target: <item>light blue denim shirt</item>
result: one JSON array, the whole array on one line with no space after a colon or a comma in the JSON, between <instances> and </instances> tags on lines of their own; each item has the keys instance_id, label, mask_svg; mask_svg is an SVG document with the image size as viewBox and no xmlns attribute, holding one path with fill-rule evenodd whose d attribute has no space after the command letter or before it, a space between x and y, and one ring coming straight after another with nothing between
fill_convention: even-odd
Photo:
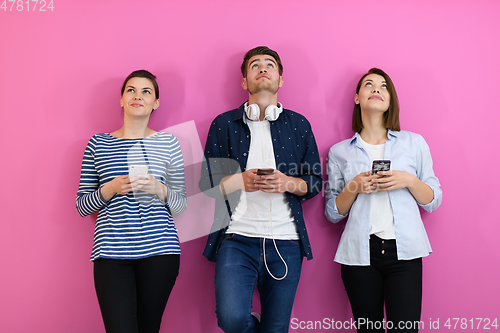
<instances>
[{"instance_id":1,"label":"light blue denim shirt","mask_svg":"<svg viewBox=\"0 0 500 333\"><path fill-rule=\"evenodd\" d=\"M420 205L414 198L407 188L393 190L389 192L389 199L393 210L398 260L405 260L428 256L432 251L420 214L419 205L428 212L432 212L440 206L442 199L440 184L433 171L433 164L429 148L422 136L408 131L389 131L385 148L384 159L391 160L391 169L404 171L416 176L433 190L434 196L433 200L425 205ZM370 205L369 194L358 194L348 214L344 215L339 214L336 203L336 198L345 186L349 182L360 173L371 170L370 160L367 153L358 142L359 135L357 132L351 139L345 140L331 147L328 157L328 180L325 191L326 197L325 215L329 221L336 223L349 216L336 253L335 261L347 265L358 265L365 266L370 265L369 231L370 227Z\"/></svg>"}]
</instances>

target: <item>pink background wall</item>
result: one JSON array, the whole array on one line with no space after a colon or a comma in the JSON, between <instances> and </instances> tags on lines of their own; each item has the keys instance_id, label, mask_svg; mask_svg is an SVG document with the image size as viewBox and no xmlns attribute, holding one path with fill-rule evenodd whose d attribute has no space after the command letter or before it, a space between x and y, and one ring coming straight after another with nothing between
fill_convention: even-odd
<instances>
[{"instance_id":1,"label":"pink background wall","mask_svg":"<svg viewBox=\"0 0 500 333\"><path fill-rule=\"evenodd\" d=\"M267 45L280 53L284 66L284 84L278 98L286 107L304 114L311 122L323 160L332 144L351 136L350 121L355 85L360 75L375 65L386 70L395 82L400 98L402 128L422 134L430 146L444 194L443 206L433 214L422 214L434 253L424 260L423 321L428 332L430 318L439 320L442 329L446 318L500 318L499 220L494 207L498 206L500 117L499 94L500 54L500 1L294 1L110 1L54 1L54 12L0 11L1 162L0 227L0 332L104 332L93 285L92 264L89 260L95 217L80 218L75 209L75 196L78 185L82 155L87 141L94 133L113 131L121 126L122 118L119 106L121 81L134 69L147 68L159 77L162 104L151 120L152 128L159 130L191 121L191 145L183 143L187 159L196 164L201 149L196 134L204 144L210 121L219 113L241 105L247 94L241 89L239 68L244 52L257 45ZM352 314L340 277L340 266L332 261L344 225L328 223L323 215L324 203L321 194L303 205L315 259L304 264L292 317L302 321L327 319L348 320ZM162 332L217 332L213 283L214 265L201 256L205 241L204 237L182 243L181 271L164 316ZM185 217L176 222L210 224L210 214L199 208L211 205L192 192Z\"/></svg>"}]
</instances>

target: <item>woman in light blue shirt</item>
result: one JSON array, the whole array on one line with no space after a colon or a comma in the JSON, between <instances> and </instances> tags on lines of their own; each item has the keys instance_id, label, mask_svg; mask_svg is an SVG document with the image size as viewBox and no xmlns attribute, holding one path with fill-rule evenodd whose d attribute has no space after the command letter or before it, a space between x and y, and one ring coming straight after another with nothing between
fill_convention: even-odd
<instances>
[{"instance_id":1,"label":"woman in light blue shirt","mask_svg":"<svg viewBox=\"0 0 500 333\"><path fill-rule=\"evenodd\" d=\"M342 278L348 295L359 332L382 332L402 329L406 332L417 332L420 320L422 292L422 257L429 255L432 251L419 211L419 206L431 213L441 205L442 195L439 182L434 174L429 147L420 135L400 130L398 98L392 81L388 75L380 69L372 68L359 80L356 91L352 125L355 136L331 147L328 158L328 182L326 188L326 218L334 224L349 216L334 261L341 263ZM390 160L390 170L372 174L372 164L374 160ZM384 322L384 305L387 317Z\"/></svg>"}]
</instances>

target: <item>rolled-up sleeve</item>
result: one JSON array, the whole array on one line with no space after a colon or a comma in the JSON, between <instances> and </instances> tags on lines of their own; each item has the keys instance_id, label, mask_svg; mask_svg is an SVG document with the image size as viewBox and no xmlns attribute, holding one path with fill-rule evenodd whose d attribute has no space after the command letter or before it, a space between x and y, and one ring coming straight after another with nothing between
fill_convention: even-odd
<instances>
[{"instance_id":1,"label":"rolled-up sleeve","mask_svg":"<svg viewBox=\"0 0 500 333\"><path fill-rule=\"evenodd\" d=\"M334 223L338 222L345 218L349 214L343 215L339 213L336 204L336 199L339 194L345 186L345 180L342 174L338 165L334 154L333 147L329 150L328 159L328 180L326 184L325 193L325 215L328 220Z\"/></svg>"},{"instance_id":2,"label":"rolled-up sleeve","mask_svg":"<svg viewBox=\"0 0 500 333\"><path fill-rule=\"evenodd\" d=\"M420 156L418 156L418 162L417 177L423 182L429 186L432 190L434 195L433 200L429 203L425 205L419 204L425 211L431 212L437 209L441 205L442 199L442 192L438 178L435 175L433 169L433 163L429 147L423 137L419 135Z\"/></svg>"}]
</instances>

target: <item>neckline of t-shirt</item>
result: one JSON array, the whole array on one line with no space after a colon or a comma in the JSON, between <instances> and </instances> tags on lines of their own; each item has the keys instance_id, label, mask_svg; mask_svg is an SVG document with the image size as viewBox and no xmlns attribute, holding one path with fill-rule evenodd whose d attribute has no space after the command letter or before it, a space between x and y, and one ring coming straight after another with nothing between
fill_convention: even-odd
<instances>
[{"instance_id":1,"label":"neckline of t-shirt","mask_svg":"<svg viewBox=\"0 0 500 333\"><path fill-rule=\"evenodd\" d=\"M368 143L362 139L360 135L358 137L360 141L360 143L365 145L369 147L377 148L381 148L385 146L386 142L385 142L381 144L372 144Z\"/></svg>"},{"instance_id":2,"label":"neckline of t-shirt","mask_svg":"<svg viewBox=\"0 0 500 333\"><path fill-rule=\"evenodd\" d=\"M249 121L246 123L254 125L255 126L264 126L268 124L269 124L269 120L265 119L266 120L258 121Z\"/></svg>"},{"instance_id":3,"label":"neckline of t-shirt","mask_svg":"<svg viewBox=\"0 0 500 333\"><path fill-rule=\"evenodd\" d=\"M157 132L150 136L141 138L120 138L113 136L109 133L106 133L104 134L114 139L119 140L137 140L150 139L155 137L161 133L159 130L158 132Z\"/></svg>"}]
</instances>

